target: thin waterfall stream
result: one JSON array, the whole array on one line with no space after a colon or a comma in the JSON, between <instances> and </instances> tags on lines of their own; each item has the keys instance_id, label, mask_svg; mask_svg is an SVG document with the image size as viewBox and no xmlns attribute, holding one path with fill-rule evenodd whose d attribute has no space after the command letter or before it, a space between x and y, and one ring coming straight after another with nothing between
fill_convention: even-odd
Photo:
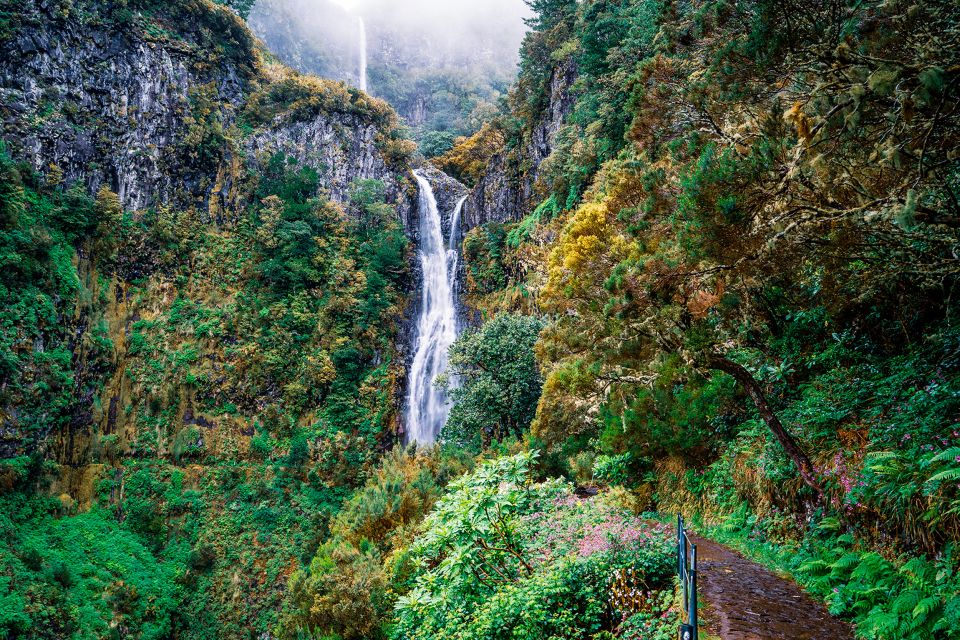
<instances>
[{"instance_id":1,"label":"thin waterfall stream","mask_svg":"<svg viewBox=\"0 0 960 640\"><path fill-rule=\"evenodd\" d=\"M460 234L460 224L463 208L468 196L464 196L458 202L451 218L451 224L448 248L449 278L453 292L454 302L456 308L456 301L459 293L458 288L459 264L460 260L459 256Z\"/></svg>"},{"instance_id":2,"label":"thin waterfall stream","mask_svg":"<svg viewBox=\"0 0 960 640\"><path fill-rule=\"evenodd\" d=\"M368 64L367 37L365 22L363 17L359 17L358 32L359 30L359 72L358 74L360 90L367 91L367 68Z\"/></svg>"},{"instance_id":3,"label":"thin waterfall stream","mask_svg":"<svg viewBox=\"0 0 960 640\"><path fill-rule=\"evenodd\" d=\"M457 336L456 282L458 266L457 236L458 220L465 199L459 202L452 221L449 244L444 242L441 217L432 187L427 179L418 172L413 172L419 187L419 254L423 274L420 307L415 344L415 353L408 380L406 427L408 441L420 444L431 444L435 442L449 415L450 402L446 392L434 384L437 377L445 372L448 366L448 351Z\"/></svg>"}]
</instances>

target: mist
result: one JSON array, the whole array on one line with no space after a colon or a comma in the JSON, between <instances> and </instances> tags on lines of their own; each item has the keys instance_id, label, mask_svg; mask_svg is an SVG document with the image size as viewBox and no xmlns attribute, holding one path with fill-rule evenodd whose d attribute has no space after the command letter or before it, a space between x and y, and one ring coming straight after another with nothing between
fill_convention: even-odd
<instances>
[{"instance_id":1,"label":"mist","mask_svg":"<svg viewBox=\"0 0 960 640\"><path fill-rule=\"evenodd\" d=\"M523 0L260 0L254 8L250 20L252 27L283 58L290 53L298 53L287 62L313 73L325 72L341 79L348 79L357 49L355 23L360 16L366 22L371 43L372 64L400 65L409 68L418 65L424 70L494 62L495 71L512 73L515 69L519 48L527 28L523 20L531 13ZM327 60L326 68L310 68L309 60L301 59L306 51L312 52L307 58Z\"/></svg>"},{"instance_id":2,"label":"mist","mask_svg":"<svg viewBox=\"0 0 960 640\"><path fill-rule=\"evenodd\" d=\"M299 70L360 86L360 18L365 23L369 92L390 102L419 133L430 131L469 134L494 111L496 104L516 78L519 50L527 29L524 20L531 13L523 0L260 0L251 12L249 24L281 61Z\"/></svg>"},{"instance_id":3,"label":"mist","mask_svg":"<svg viewBox=\"0 0 960 640\"><path fill-rule=\"evenodd\" d=\"M458 57L468 57L471 49L485 47L492 43L505 47L503 53L515 57L526 28L523 19L529 15L529 10L523 0L358 0L352 3L353 11L369 20L392 25L393 29L411 34L426 35L435 41L443 40L452 43L458 50Z\"/></svg>"}]
</instances>

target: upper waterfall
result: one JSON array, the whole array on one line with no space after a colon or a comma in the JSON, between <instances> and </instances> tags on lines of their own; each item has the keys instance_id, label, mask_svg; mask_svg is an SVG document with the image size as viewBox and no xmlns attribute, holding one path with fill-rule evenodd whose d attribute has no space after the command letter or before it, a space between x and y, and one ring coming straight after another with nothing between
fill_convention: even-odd
<instances>
[{"instance_id":1,"label":"upper waterfall","mask_svg":"<svg viewBox=\"0 0 960 640\"><path fill-rule=\"evenodd\" d=\"M359 30L359 88L363 91L367 91L367 55L368 57L366 26L363 17L359 17L358 32Z\"/></svg>"},{"instance_id":2,"label":"upper waterfall","mask_svg":"<svg viewBox=\"0 0 960 640\"><path fill-rule=\"evenodd\" d=\"M419 188L419 254L423 274L420 306L415 347L415 356L409 373L406 421L408 440L422 444L434 443L450 412L450 402L445 391L435 386L435 379L446 371L448 364L448 351L457 336L455 288L457 251L455 245L456 225L452 225L450 247L444 241L441 219L433 189L428 180L418 172L414 172ZM458 205L458 212L462 205L462 200Z\"/></svg>"}]
</instances>

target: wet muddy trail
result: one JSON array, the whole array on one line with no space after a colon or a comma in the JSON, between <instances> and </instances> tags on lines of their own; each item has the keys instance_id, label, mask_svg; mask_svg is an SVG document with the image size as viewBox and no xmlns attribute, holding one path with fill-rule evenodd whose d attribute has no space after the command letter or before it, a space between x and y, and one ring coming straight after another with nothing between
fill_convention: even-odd
<instances>
[{"instance_id":1,"label":"wet muddy trail","mask_svg":"<svg viewBox=\"0 0 960 640\"><path fill-rule=\"evenodd\" d=\"M698 551L698 592L702 613L701 627L723 640L853 640L854 634L850 626L832 617L822 603L816 602L795 583L779 576L718 543L695 536L690 536Z\"/></svg>"}]
</instances>

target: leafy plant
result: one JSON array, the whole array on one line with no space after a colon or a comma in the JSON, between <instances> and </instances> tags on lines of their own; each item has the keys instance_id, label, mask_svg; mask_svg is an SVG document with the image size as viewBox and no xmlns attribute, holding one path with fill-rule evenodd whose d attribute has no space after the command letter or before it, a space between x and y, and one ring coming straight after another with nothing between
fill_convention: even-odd
<instances>
[{"instance_id":1,"label":"leafy plant","mask_svg":"<svg viewBox=\"0 0 960 640\"><path fill-rule=\"evenodd\" d=\"M672 620L660 616L670 600L658 592L671 587L673 561L670 535L663 529L650 528L615 508L577 501L568 486L558 481L533 483L530 472L536 453L527 453L486 462L477 471L453 483L424 524L423 533L412 547L410 561L415 568L413 588L398 600L394 638L478 638L541 637L588 638L605 629L612 632L621 621L641 611L652 612L658 638L665 633ZM648 594L639 601L615 599L612 606L609 594L615 576L629 576L630 588Z\"/></svg>"}]
</instances>

